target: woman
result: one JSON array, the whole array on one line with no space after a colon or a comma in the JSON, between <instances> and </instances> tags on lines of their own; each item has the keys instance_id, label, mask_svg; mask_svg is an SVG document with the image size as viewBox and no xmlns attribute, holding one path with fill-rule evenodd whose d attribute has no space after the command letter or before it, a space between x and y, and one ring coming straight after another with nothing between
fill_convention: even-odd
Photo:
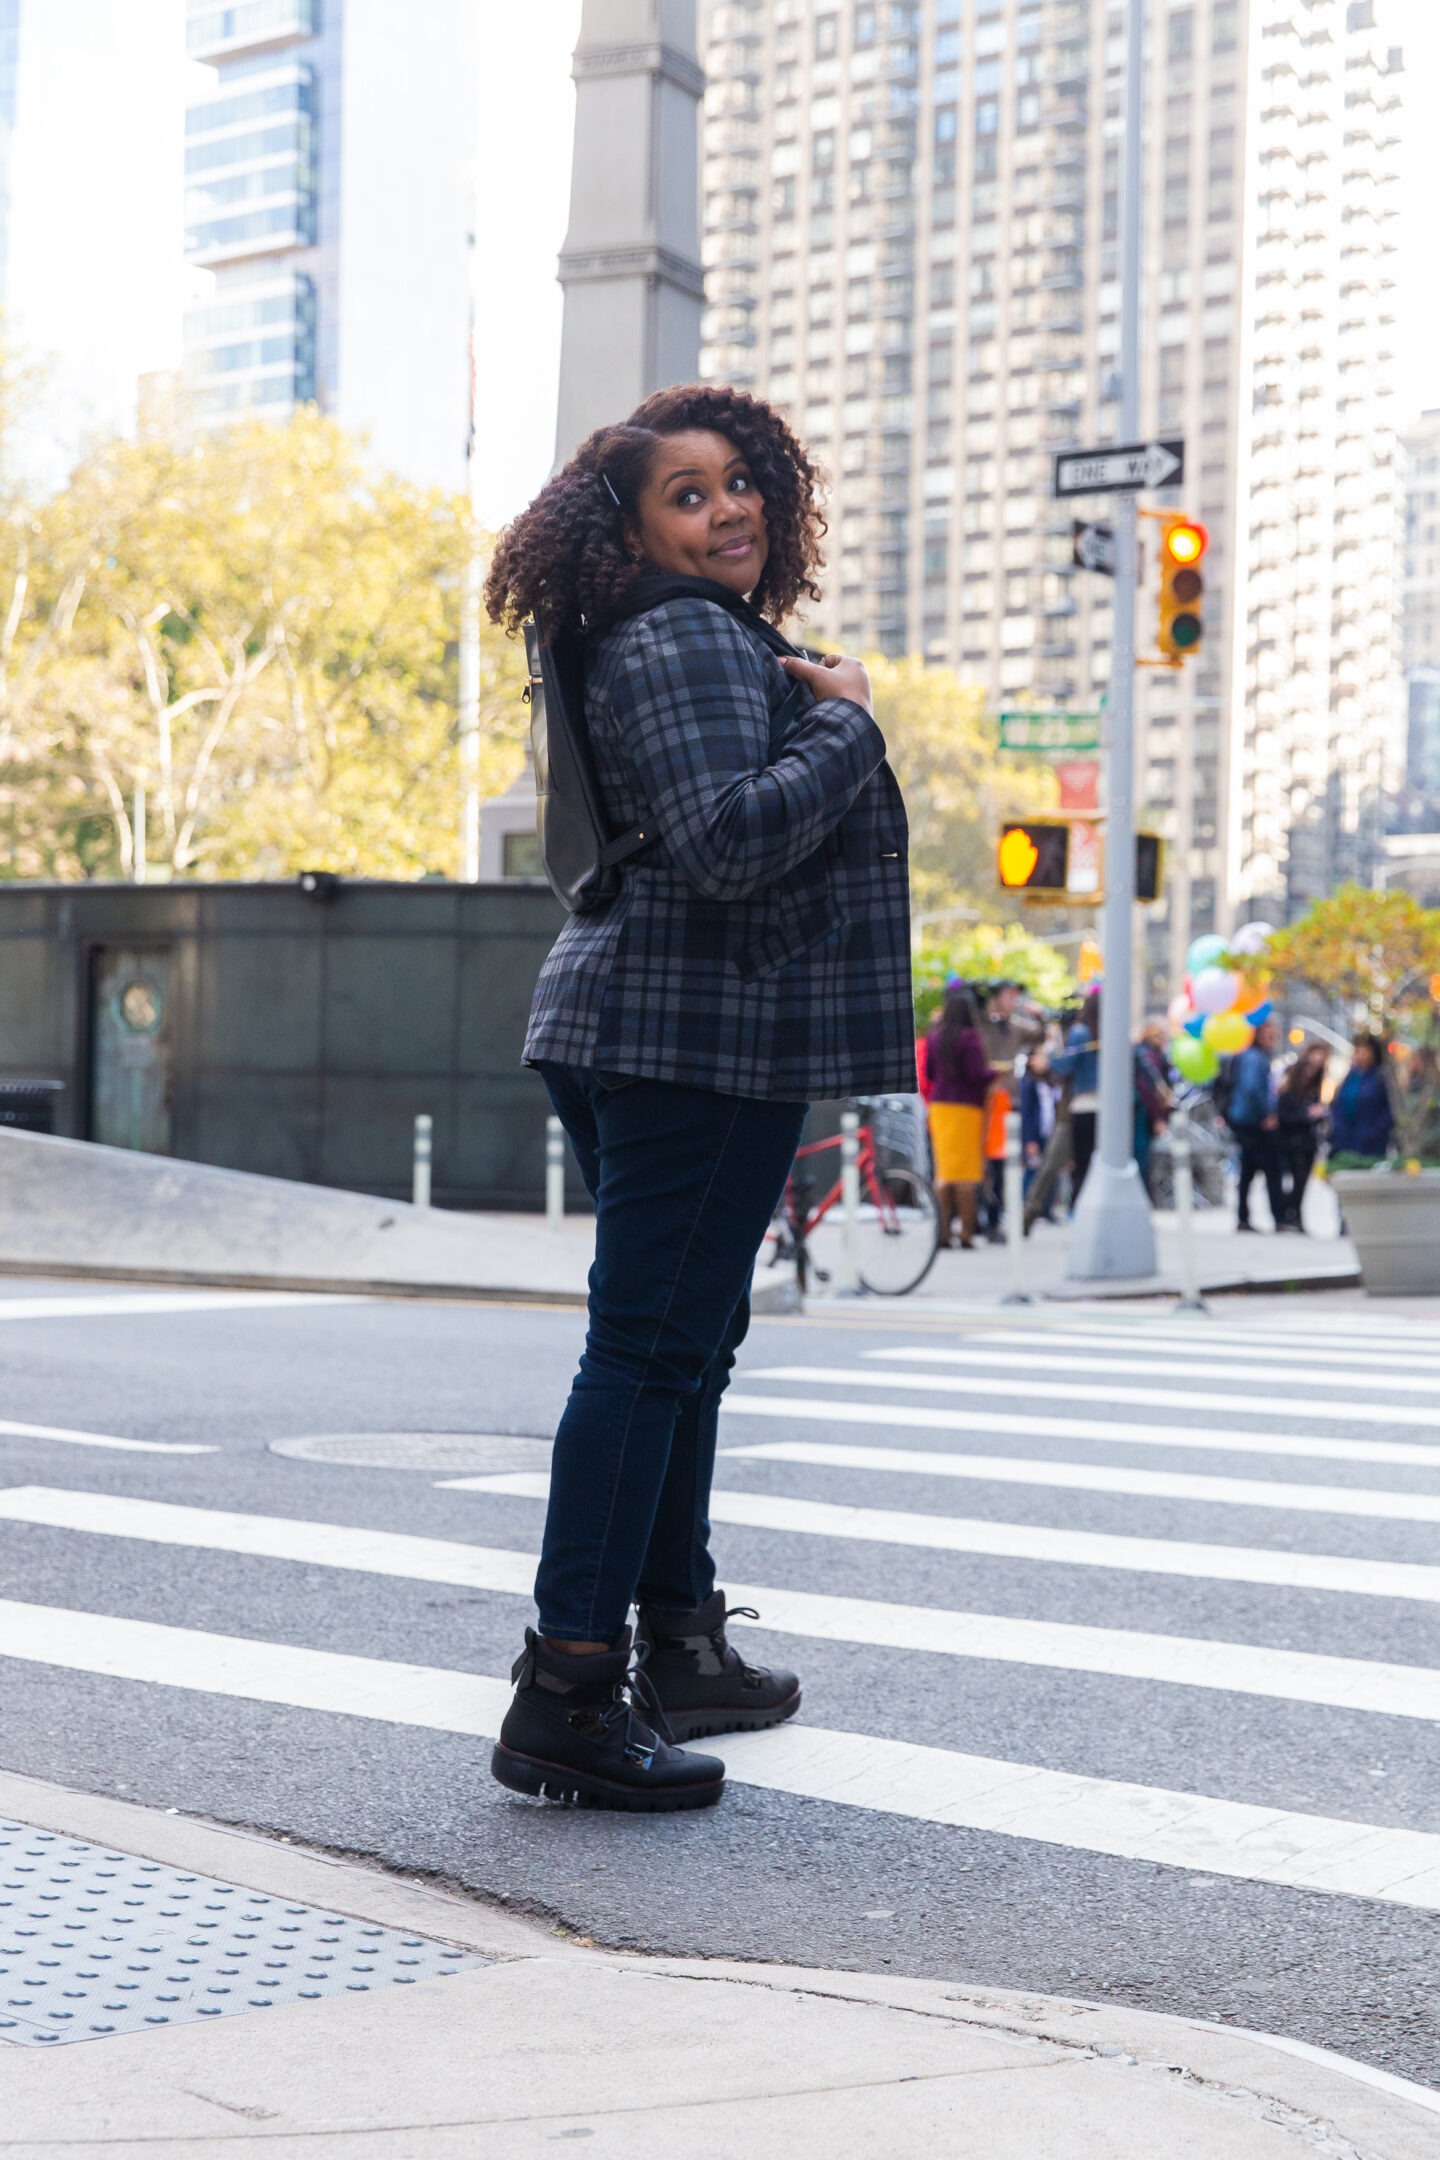
<instances>
[{"instance_id":1,"label":"woman","mask_svg":"<svg viewBox=\"0 0 1440 2160\"><path fill-rule=\"evenodd\" d=\"M1100 1016L1100 992L1093 990L1087 994L1078 1018L1067 1031L1065 1052L1053 1061L1058 1076L1071 1079L1071 1202L1072 1214L1094 1152L1099 1101L1098 1088L1098 1059Z\"/></svg>"},{"instance_id":2,"label":"woman","mask_svg":"<svg viewBox=\"0 0 1440 2160\"><path fill-rule=\"evenodd\" d=\"M780 416L759 401L729 389L689 386L656 393L622 425L598 430L500 539L486 588L490 616L513 630L532 615L543 640L582 640L587 725L600 796L616 833L642 823L658 837L625 864L619 896L564 926L537 983L524 1056L539 1069L597 1206L586 1348L556 1438L536 1603L492 1768L508 1787L595 1806L649 1810L709 1805L721 1796L724 1765L667 1741L778 1723L800 1704L795 1675L751 1669L727 1644L725 1594L715 1586L707 1516L720 1399L745 1329L754 1256L785 1185L809 1099L914 1089L905 815L860 661L836 656L814 666L771 629L816 589L821 534L813 465ZM628 1614L634 1602L644 1676L631 1671Z\"/></svg>"},{"instance_id":3,"label":"woman","mask_svg":"<svg viewBox=\"0 0 1440 2160\"><path fill-rule=\"evenodd\" d=\"M926 1036L924 1062L929 1125L935 1170L935 1188L940 1211L940 1243L947 1248L953 1244L952 1227L958 1215L961 1250L973 1250L981 1183L985 1173L983 1145L984 1107L994 1073L984 1048L975 1001L963 981L948 982L942 1010Z\"/></svg>"},{"instance_id":4,"label":"woman","mask_svg":"<svg viewBox=\"0 0 1440 2160\"><path fill-rule=\"evenodd\" d=\"M1276 1229L1303 1234L1302 1202L1326 1125L1326 1112L1321 1096L1329 1055L1325 1045L1313 1041L1302 1050L1280 1083L1277 1102L1278 1131L1283 1173L1288 1181L1284 1212Z\"/></svg>"},{"instance_id":5,"label":"woman","mask_svg":"<svg viewBox=\"0 0 1440 2160\"><path fill-rule=\"evenodd\" d=\"M1362 1032L1353 1039L1353 1061L1330 1106L1331 1150L1334 1155L1346 1154L1377 1161L1387 1153L1394 1124L1384 1069L1384 1045L1376 1035Z\"/></svg>"}]
</instances>

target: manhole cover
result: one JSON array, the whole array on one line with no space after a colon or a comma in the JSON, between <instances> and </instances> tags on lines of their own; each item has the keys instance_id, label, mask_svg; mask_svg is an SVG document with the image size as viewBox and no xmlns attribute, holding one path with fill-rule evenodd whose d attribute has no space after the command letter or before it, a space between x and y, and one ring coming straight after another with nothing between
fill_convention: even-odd
<instances>
[{"instance_id":1,"label":"manhole cover","mask_svg":"<svg viewBox=\"0 0 1440 2160\"><path fill-rule=\"evenodd\" d=\"M549 1470L551 1441L519 1436L453 1433L384 1432L302 1436L270 1442L270 1451L282 1456L337 1465L447 1472L499 1472L517 1470Z\"/></svg>"},{"instance_id":2,"label":"manhole cover","mask_svg":"<svg viewBox=\"0 0 1440 2160\"><path fill-rule=\"evenodd\" d=\"M0 2041L23 2045L51 2045L431 1980L489 1961L445 1944L281 1899L11 1821L0 1820Z\"/></svg>"}]
</instances>

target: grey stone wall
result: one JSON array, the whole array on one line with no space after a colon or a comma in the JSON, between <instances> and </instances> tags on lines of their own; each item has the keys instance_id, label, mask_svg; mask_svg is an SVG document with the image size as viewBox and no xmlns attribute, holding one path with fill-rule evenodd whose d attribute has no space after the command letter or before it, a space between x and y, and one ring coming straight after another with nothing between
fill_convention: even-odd
<instances>
[{"instance_id":1,"label":"grey stone wall","mask_svg":"<svg viewBox=\"0 0 1440 2160\"><path fill-rule=\"evenodd\" d=\"M533 1209L543 1207L545 1093L520 1060L534 978L565 916L547 889L531 887L342 882L329 902L306 896L297 885L0 885L0 1078L63 1080L56 1132L99 1139L95 1063L108 1031L96 1026L97 983L114 980L116 953L150 956L167 989L155 1054L164 1060L169 1152L184 1159L396 1197L409 1197L413 1117L423 1111L434 1116L435 1200L447 1207ZM572 1165L573 1203L586 1204Z\"/></svg>"}]
</instances>

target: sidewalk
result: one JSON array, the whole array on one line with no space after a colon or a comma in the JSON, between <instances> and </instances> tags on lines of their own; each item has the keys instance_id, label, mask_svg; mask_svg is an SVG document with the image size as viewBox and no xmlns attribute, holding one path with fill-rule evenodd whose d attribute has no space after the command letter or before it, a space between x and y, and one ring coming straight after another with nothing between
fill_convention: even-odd
<instances>
[{"instance_id":1,"label":"sidewalk","mask_svg":"<svg viewBox=\"0 0 1440 2160\"><path fill-rule=\"evenodd\" d=\"M900 2160L931 2151L964 2160L1108 2160L1159 2153L1182 2160L1301 2160L1309 2153L1363 2153L1367 2160L1429 2160L1440 2141L1440 2094L1293 2042L1121 2008L943 1982L604 1953L545 1926L452 1894L252 1835L0 1773L0 1817L48 1834L29 1847L39 1873L76 1865L76 1853L175 1869L203 1892L233 1884L281 1904L294 1931L313 1915L346 1916L415 1950L437 1942L465 1952L464 1970L404 1987L376 1982L309 2000L190 2020L182 2006L168 2024L48 2047L0 2043L0 2156L204 2160L251 2145L268 2160L518 2160L555 2141L580 2141L593 2160L631 2160L637 2148L679 2160ZM647 1818L637 1834L664 1834Z\"/></svg>"}]
</instances>

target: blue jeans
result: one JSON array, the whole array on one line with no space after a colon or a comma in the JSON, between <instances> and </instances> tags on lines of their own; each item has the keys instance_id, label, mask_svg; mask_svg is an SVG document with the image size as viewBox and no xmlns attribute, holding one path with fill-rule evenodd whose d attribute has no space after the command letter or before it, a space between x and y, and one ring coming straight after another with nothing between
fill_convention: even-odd
<instances>
[{"instance_id":1,"label":"blue jeans","mask_svg":"<svg viewBox=\"0 0 1440 2160\"><path fill-rule=\"evenodd\" d=\"M596 1205L596 1258L590 1273L587 1343L555 1441L548 1512L535 1592L541 1632L554 1640L612 1641L637 1598L672 1615L694 1611L714 1590L708 1512L721 1396L748 1326L750 1279L758 1248L786 1183L808 1106L737 1098L695 1088L544 1063L538 1067Z\"/></svg>"}]
</instances>

